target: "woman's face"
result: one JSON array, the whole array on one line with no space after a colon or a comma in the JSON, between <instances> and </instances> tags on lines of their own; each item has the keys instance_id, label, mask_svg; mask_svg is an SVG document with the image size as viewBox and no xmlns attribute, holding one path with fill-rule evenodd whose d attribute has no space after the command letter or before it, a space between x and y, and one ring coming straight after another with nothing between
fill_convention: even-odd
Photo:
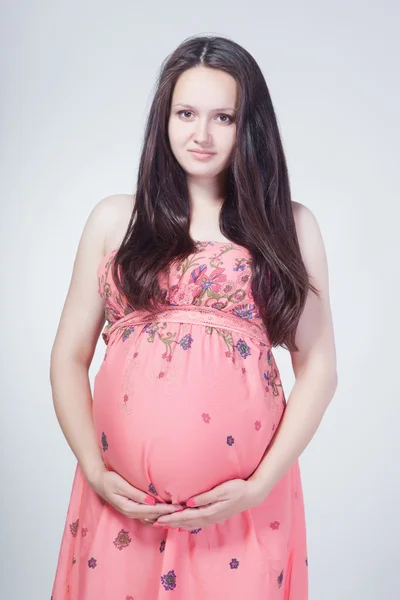
<instances>
[{"instance_id":1,"label":"woman's face","mask_svg":"<svg viewBox=\"0 0 400 600\"><path fill-rule=\"evenodd\" d=\"M188 69L179 77L174 88L168 125L168 132L171 148L176 159L188 175L192 177L215 177L229 166L236 135L236 127L235 112L237 96L237 85L235 79L226 72L201 66ZM214 154L203 156L191 151L196 150L208 150Z\"/></svg>"}]
</instances>

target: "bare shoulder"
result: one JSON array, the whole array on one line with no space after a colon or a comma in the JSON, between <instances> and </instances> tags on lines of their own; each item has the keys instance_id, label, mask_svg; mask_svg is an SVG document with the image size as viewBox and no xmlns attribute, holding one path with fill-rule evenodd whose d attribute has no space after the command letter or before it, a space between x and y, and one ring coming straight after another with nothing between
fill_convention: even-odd
<instances>
[{"instance_id":1,"label":"bare shoulder","mask_svg":"<svg viewBox=\"0 0 400 600\"><path fill-rule=\"evenodd\" d=\"M300 230L299 233L301 233L305 228L307 229L314 228L317 224L315 216L311 210L306 206L296 201L292 201L292 206L293 214L296 225L296 230Z\"/></svg>"},{"instance_id":2,"label":"bare shoulder","mask_svg":"<svg viewBox=\"0 0 400 600\"><path fill-rule=\"evenodd\" d=\"M102 228L103 233L103 254L105 255L119 247L126 232L131 215L134 207L135 195L127 194L114 194L104 198L97 204L95 208L99 213L99 219L105 224Z\"/></svg>"},{"instance_id":3,"label":"bare shoulder","mask_svg":"<svg viewBox=\"0 0 400 600\"><path fill-rule=\"evenodd\" d=\"M94 206L89 215L82 232L73 266L70 284L64 305L52 351L52 360L58 357L63 361L66 356L74 356L89 366L93 355L95 346L103 325L105 316L104 309L104 301L99 292L98 269L104 256L122 241L133 209L133 196L126 194L116 194L105 197Z\"/></svg>"},{"instance_id":4,"label":"bare shoulder","mask_svg":"<svg viewBox=\"0 0 400 600\"><path fill-rule=\"evenodd\" d=\"M308 271L311 276L316 276L315 269L319 271L318 275L323 277L324 273L320 272L326 270L326 255L321 231L315 215L308 207L298 202L292 201L293 212L298 240L303 260Z\"/></svg>"}]
</instances>

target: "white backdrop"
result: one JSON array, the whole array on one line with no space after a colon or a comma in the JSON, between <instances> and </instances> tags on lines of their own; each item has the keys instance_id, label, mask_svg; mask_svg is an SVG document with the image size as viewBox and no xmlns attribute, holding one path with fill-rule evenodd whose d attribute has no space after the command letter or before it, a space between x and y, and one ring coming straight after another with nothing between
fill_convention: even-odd
<instances>
[{"instance_id":1,"label":"white backdrop","mask_svg":"<svg viewBox=\"0 0 400 600\"><path fill-rule=\"evenodd\" d=\"M111 193L133 193L145 120L160 62L187 36L210 33L230 37L251 52L264 72L280 125L290 173L293 199L308 206L318 219L328 255L331 300L338 358L339 387L315 437L300 458L307 522L310 600L395 600L399 598L399 437L400 397L398 388L399 292L399 73L398 5L394 2L366 3L360 1L244 2L163 3L105 2L1 1L1 137L0 141L1 211L2 352L1 361L1 597L7 600L42 600L50 597L76 461L59 427L54 413L49 378L50 351L69 284L75 253L84 224L95 203ZM288 351L274 349L287 398L294 382ZM105 347L100 338L91 370L91 381L101 361Z\"/></svg>"}]
</instances>

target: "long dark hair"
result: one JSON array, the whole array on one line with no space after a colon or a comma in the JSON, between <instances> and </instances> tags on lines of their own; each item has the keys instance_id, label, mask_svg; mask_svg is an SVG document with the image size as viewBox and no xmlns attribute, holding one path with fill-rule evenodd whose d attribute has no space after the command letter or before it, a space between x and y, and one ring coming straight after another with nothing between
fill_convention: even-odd
<instances>
[{"instance_id":1,"label":"long dark hair","mask_svg":"<svg viewBox=\"0 0 400 600\"><path fill-rule=\"evenodd\" d=\"M189 233L190 223L190 207L186 174L172 153L167 132L173 90L179 76L188 69L198 66L204 66L225 71L236 80L238 87L237 121L236 138L231 161L226 173L226 193L219 215L220 230L227 239L248 249L252 257L252 293L272 346L281 346L292 351L298 351L295 341L296 329L310 288L317 295L319 291L312 285L302 259L296 233L286 161L275 114L267 85L260 69L253 57L241 46L226 37L203 36L185 39L162 63L146 125L137 179L135 204L125 236L114 258L112 273L116 286L135 310L158 310L165 306L157 275L173 262L183 260L197 249Z\"/></svg>"}]
</instances>

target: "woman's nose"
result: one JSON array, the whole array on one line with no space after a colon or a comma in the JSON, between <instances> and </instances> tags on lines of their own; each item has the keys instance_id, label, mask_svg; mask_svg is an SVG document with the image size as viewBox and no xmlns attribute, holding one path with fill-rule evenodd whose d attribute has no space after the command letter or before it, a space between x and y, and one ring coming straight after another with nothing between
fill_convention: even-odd
<instances>
[{"instance_id":1,"label":"woman's nose","mask_svg":"<svg viewBox=\"0 0 400 600\"><path fill-rule=\"evenodd\" d=\"M209 136L208 126L207 122L199 122L199 124L195 132L195 140L200 143L207 143L209 140L210 134Z\"/></svg>"}]
</instances>

